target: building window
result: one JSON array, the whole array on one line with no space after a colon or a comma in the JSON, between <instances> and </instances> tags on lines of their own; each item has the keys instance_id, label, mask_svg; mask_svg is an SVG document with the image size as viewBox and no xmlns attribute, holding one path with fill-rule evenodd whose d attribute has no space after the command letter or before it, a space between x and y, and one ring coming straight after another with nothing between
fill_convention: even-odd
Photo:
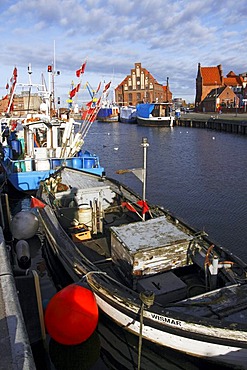
<instances>
[{"instance_id":1,"label":"building window","mask_svg":"<svg viewBox=\"0 0 247 370\"><path fill-rule=\"evenodd\" d=\"M145 88L144 83L144 76L145 78L144 73L142 70L141 75L141 89L144 89Z\"/></svg>"},{"instance_id":2,"label":"building window","mask_svg":"<svg viewBox=\"0 0 247 370\"><path fill-rule=\"evenodd\" d=\"M140 77L140 67L138 66L136 66L136 73L137 77Z\"/></svg>"},{"instance_id":3,"label":"building window","mask_svg":"<svg viewBox=\"0 0 247 370\"><path fill-rule=\"evenodd\" d=\"M149 83L149 79L147 75L145 78L145 87L148 88Z\"/></svg>"},{"instance_id":4,"label":"building window","mask_svg":"<svg viewBox=\"0 0 247 370\"><path fill-rule=\"evenodd\" d=\"M136 76L134 72L133 71L132 78L132 82L133 90L136 90Z\"/></svg>"}]
</instances>

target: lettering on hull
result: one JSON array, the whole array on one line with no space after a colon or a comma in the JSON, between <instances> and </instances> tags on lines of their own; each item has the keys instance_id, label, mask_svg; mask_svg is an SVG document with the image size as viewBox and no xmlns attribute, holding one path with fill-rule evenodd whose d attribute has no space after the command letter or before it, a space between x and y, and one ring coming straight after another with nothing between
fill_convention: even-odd
<instances>
[{"instance_id":1,"label":"lettering on hull","mask_svg":"<svg viewBox=\"0 0 247 370\"><path fill-rule=\"evenodd\" d=\"M165 323L173 326L177 326L181 327L182 325L181 321L172 319L173 318L164 317L166 316L161 316L157 314L151 314L151 318L157 321L161 322L165 322Z\"/></svg>"}]
</instances>

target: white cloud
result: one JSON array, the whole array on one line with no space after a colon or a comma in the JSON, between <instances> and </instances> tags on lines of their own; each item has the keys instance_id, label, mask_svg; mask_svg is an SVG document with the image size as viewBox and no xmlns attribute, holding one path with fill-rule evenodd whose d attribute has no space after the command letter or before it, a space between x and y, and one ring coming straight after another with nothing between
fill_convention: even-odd
<instances>
[{"instance_id":1,"label":"white cloud","mask_svg":"<svg viewBox=\"0 0 247 370\"><path fill-rule=\"evenodd\" d=\"M23 0L21 1L6 1L1 7L2 14L0 28L2 37L0 41L2 70L0 78L0 94L4 96L6 81L11 75L13 66L18 66L20 80L26 79L27 64L31 62L34 70L40 76L41 72L45 73L47 66L52 61L54 39L56 47L56 65L61 71L61 75L57 80L57 88L61 89L62 102L66 100L69 86L72 79L76 79L75 71L83 60L88 57L88 64L84 78L96 86L101 78L110 79L114 75L115 86L122 81L136 62L139 62L152 73L159 82L165 82L168 75L170 79L170 87L174 95L193 102L195 89L195 81L198 62L207 66L222 64L224 75L233 69L236 74L246 71L246 18L247 4L245 0L240 0L233 5L231 0L221 2L196 0L192 1L176 0L144 0L140 2L136 0L48 0Z\"/></svg>"}]
</instances>

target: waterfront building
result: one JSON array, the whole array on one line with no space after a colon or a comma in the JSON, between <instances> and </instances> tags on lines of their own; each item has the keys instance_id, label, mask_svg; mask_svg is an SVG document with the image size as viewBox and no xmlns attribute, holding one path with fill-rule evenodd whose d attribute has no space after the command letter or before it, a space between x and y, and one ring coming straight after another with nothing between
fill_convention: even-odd
<instances>
[{"instance_id":1,"label":"waterfront building","mask_svg":"<svg viewBox=\"0 0 247 370\"><path fill-rule=\"evenodd\" d=\"M196 80L196 93L195 104L196 110L208 112L216 111L219 107L220 109L231 108L235 109L245 105L245 100L247 96L247 73L236 75L232 70L224 77L221 64L211 67L202 67L200 63L198 63L198 70Z\"/></svg>"},{"instance_id":2,"label":"waterfront building","mask_svg":"<svg viewBox=\"0 0 247 370\"><path fill-rule=\"evenodd\" d=\"M26 116L27 113L34 113L40 110L40 104L42 103L42 99L38 94L30 94L29 91L24 91L20 94L14 94L13 101L11 107L11 113L16 117L22 117ZM5 97L0 100L0 114L2 114L6 113L10 102L11 97L9 93Z\"/></svg>"},{"instance_id":3,"label":"waterfront building","mask_svg":"<svg viewBox=\"0 0 247 370\"><path fill-rule=\"evenodd\" d=\"M216 88L211 90L204 100L203 100L201 104L202 110L204 112L218 112L225 108L231 108L238 107L239 105L239 98L229 86L224 86L222 87Z\"/></svg>"},{"instance_id":4,"label":"waterfront building","mask_svg":"<svg viewBox=\"0 0 247 370\"><path fill-rule=\"evenodd\" d=\"M135 66L119 85L115 88L115 100L118 105L126 105L124 106L132 105L134 106L139 103L154 102L172 102L172 94L170 90L169 83L169 78L167 78L166 85L163 85L157 81L149 71L141 66L141 63L135 63Z\"/></svg>"}]
</instances>

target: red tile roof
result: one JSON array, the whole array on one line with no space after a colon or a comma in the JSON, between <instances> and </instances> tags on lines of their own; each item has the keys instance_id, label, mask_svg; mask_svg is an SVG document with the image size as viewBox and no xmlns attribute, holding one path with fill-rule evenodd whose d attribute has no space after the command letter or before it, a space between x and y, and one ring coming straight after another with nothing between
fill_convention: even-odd
<instances>
[{"instance_id":1,"label":"red tile roof","mask_svg":"<svg viewBox=\"0 0 247 370\"><path fill-rule=\"evenodd\" d=\"M230 71L224 79L224 84L227 86L242 86L243 82L244 81L242 76L238 76L232 71Z\"/></svg>"},{"instance_id":2,"label":"red tile roof","mask_svg":"<svg viewBox=\"0 0 247 370\"><path fill-rule=\"evenodd\" d=\"M203 83L203 85L221 85L222 82L221 81L220 71L218 67L201 67L201 72Z\"/></svg>"}]
</instances>

